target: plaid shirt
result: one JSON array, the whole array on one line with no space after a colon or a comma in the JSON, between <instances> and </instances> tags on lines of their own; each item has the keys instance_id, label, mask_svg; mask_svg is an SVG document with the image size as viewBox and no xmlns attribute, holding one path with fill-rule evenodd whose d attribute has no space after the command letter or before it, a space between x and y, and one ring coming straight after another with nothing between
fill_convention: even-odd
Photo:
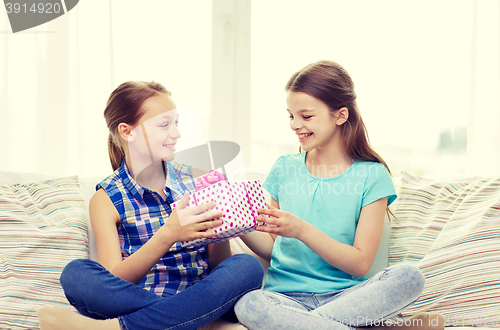
<instances>
[{"instance_id":1,"label":"plaid shirt","mask_svg":"<svg viewBox=\"0 0 500 330\"><path fill-rule=\"evenodd\" d=\"M126 258L143 246L164 223L171 212L170 204L183 196L183 192L187 190L191 193L195 191L195 183L192 176L191 167L173 162L167 162L167 177L164 191L167 198L165 202L158 193L141 186L133 179L124 161L121 166L111 175L96 186L96 190L101 188L105 190L118 211L121 219L118 231L122 255L122 259ZM207 276L209 272L206 246L196 247L183 247L177 242L165 254L138 285L156 293L161 296L170 296L182 291Z\"/></svg>"}]
</instances>

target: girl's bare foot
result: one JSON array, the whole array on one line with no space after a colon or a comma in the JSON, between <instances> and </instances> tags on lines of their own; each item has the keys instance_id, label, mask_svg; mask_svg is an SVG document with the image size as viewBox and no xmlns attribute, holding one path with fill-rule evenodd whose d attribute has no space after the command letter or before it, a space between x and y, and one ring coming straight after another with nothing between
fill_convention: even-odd
<instances>
[{"instance_id":1,"label":"girl's bare foot","mask_svg":"<svg viewBox=\"0 0 500 330\"><path fill-rule=\"evenodd\" d=\"M37 314L39 321L41 330L68 330L72 329L77 330L85 330L89 329L96 330L122 330L117 319L97 320L84 316L65 307L55 306L45 306L38 309Z\"/></svg>"}]
</instances>

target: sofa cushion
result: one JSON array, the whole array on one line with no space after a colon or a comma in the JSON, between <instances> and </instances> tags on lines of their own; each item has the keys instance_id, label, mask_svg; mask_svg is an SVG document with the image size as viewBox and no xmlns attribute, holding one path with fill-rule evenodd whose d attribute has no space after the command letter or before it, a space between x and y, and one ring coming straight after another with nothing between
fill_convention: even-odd
<instances>
[{"instance_id":1,"label":"sofa cushion","mask_svg":"<svg viewBox=\"0 0 500 330\"><path fill-rule=\"evenodd\" d=\"M416 264L422 271L426 279L425 286L419 300L404 312L403 316L409 316L422 311L434 311L444 313L450 325L477 325L490 326L500 314L500 225L500 178L462 180L458 181L437 181L403 172L401 176L401 184L394 210L397 219L393 219L389 247L389 265L405 262Z\"/></svg>"},{"instance_id":2,"label":"sofa cushion","mask_svg":"<svg viewBox=\"0 0 500 330\"><path fill-rule=\"evenodd\" d=\"M58 280L61 272L68 262L77 258L88 258L88 243L85 207L77 177L75 176L25 184L11 184L0 181L0 268L0 329L31 329L39 327L35 311L41 306L50 304L69 305Z\"/></svg>"}]
</instances>

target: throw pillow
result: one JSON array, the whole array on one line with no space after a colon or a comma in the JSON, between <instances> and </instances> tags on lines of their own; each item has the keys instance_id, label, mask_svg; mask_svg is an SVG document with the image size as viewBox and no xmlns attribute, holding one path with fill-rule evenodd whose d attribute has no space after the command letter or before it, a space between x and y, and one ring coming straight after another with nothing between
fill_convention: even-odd
<instances>
[{"instance_id":1,"label":"throw pillow","mask_svg":"<svg viewBox=\"0 0 500 330\"><path fill-rule=\"evenodd\" d=\"M435 311L444 314L447 320L447 325L500 327L500 177L495 178L458 181L437 181L402 172L401 184L394 210L397 219L393 219L389 247L389 265L405 262L414 263L420 268L426 279L423 291L418 301L404 312L402 316L410 316L423 311Z\"/></svg>"},{"instance_id":2,"label":"throw pillow","mask_svg":"<svg viewBox=\"0 0 500 330\"><path fill-rule=\"evenodd\" d=\"M40 306L53 304L69 306L59 282L59 278L63 268L69 261L79 258L88 258L88 245L86 213L78 178L77 176L26 184L9 184L0 182L0 304L0 329L29 329L38 328L38 320L35 312Z\"/></svg>"}]
</instances>

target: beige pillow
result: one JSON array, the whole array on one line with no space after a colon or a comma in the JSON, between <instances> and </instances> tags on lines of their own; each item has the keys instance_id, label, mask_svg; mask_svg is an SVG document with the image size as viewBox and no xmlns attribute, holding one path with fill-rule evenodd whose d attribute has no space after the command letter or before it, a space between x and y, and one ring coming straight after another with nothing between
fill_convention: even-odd
<instances>
[{"instance_id":1,"label":"beige pillow","mask_svg":"<svg viewBox=\"0 0 500 330\"><path fill-rule=\"evenodd\" d=\"M0 182L0 265L1 269L0 284L0 329L29 329L38 328L38 321L35 310L44 305L69 305L59 282L61 271L69 261L79 258L88 258L88 245L86 211L77 176L25 184L9 184Z\"/></svg>"},{"instance_id":2,"label":"beige pillow","mask_svg":"<svg viewBox=\"0 0 500 330\"><path fill-rule=\"evenodd\" d=\"M389 245L389 265L405 262L416 264L424 274L426 282L419 300L402 315L409 316L422 311L434 311L444 313L449 325L469 325L496 326L500 324L500 177L493 178L459 181L437 181L403 172L401 176L401 184L394 210L394 214L398 219L393 220Z\"/></svg>"}]
</instances>

